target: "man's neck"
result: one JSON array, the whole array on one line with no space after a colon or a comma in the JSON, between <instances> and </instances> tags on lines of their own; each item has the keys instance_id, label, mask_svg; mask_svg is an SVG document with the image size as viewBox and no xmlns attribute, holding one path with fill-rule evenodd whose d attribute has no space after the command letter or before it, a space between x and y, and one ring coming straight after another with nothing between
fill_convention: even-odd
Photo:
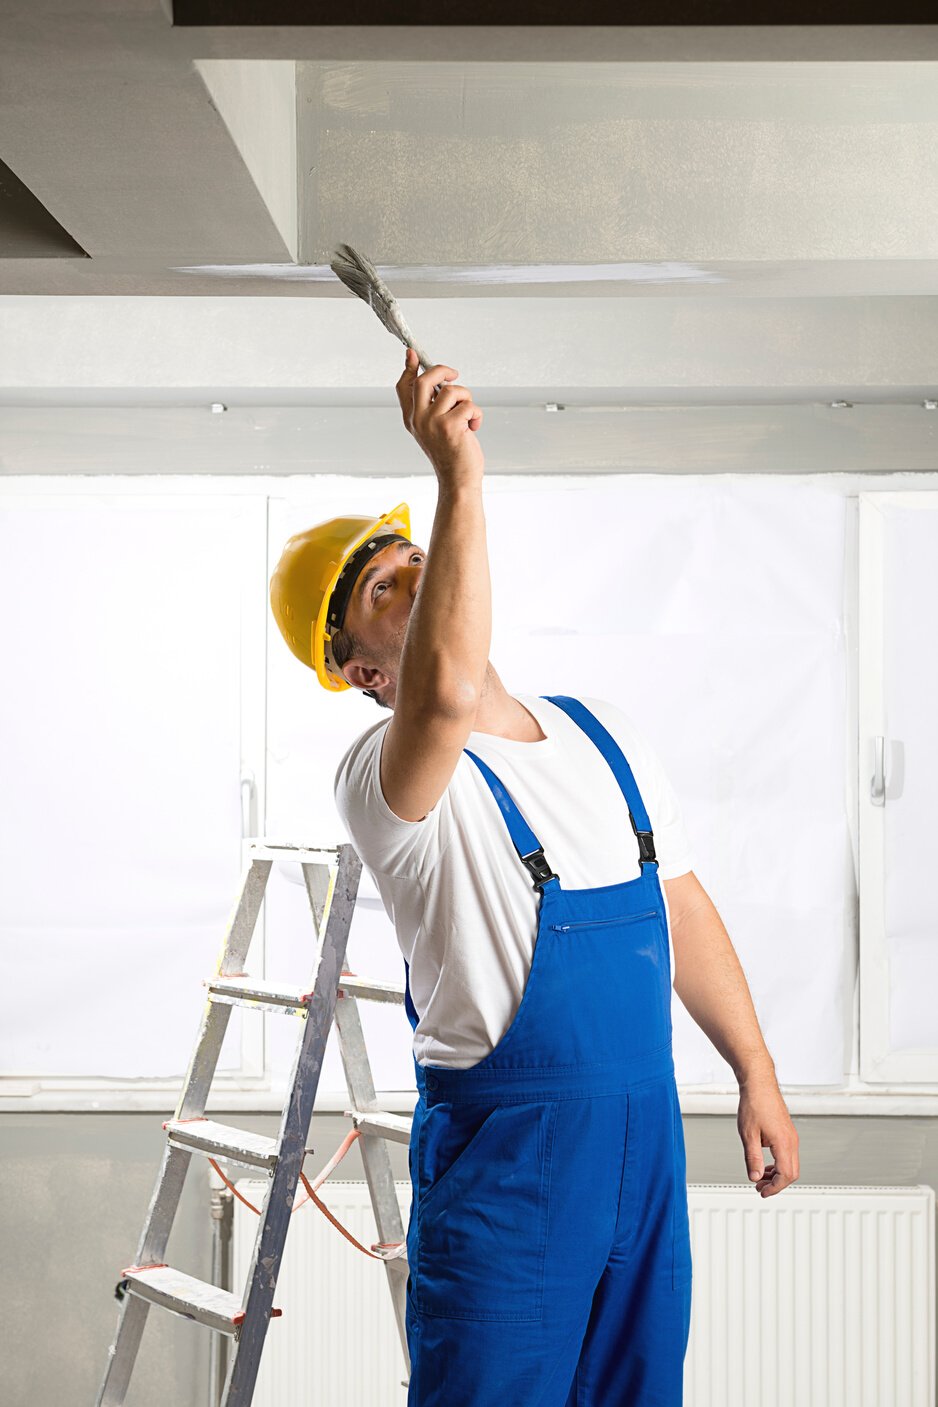
<instances>
[{"instance_id":1,"label":"man's neck","mask_svg":"<svg viewBox=\"0 0 938 1407\"><path fill-rule=\"evenodd\" d=\"M523 741L537 741L545 736L540 726L523 704L505 689L492 664L488 661L480 702L473 725L473 731L487 733Z\"/></svg>"}]
</instances>

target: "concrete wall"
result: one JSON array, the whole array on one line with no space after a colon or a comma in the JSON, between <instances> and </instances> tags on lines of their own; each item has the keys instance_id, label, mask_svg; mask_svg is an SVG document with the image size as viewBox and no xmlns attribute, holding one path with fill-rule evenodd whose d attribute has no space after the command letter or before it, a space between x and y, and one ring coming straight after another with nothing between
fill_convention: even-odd
<instances>
[{"instance_id":1,"label":"concrete wall","mask_svg":"<svg viewBox=\"0 0 938 1407\"><path fill-rule=\"evenodd\" d=\"M151 1114L0 1114L0 1244L4 1249L0 1312L4 1341L4 1407L90 1407L103 1374L118 1312L113 1290L121 1268L132 1261L163 1146L162 1120L173 1111ZM802 1158L800 1184L907 1185L921 1182L938 1188L938 1120L926 1117L795 1116ZM208 1407L208 1330L159 1310L151 1311L126 1407ZM746 1182L744 1162L734 1115L689 1115L684 1118L689 1183ZM211 1242L207 1164L195 1156L169 1248L169 1263L209 1279ZM314 1115L308 1173L317 1174L350 1128L341 1115ZM276 1115L216 1112L219 1119L269 1135L277 1133ZM407 1179L407 1147L390 1144L395 1178ZM363 1177L360 1158L354 1146L342 1164L343 1177ZM320 1215L312 1207L299 1215Z\"/></svg>"}]
</instances>

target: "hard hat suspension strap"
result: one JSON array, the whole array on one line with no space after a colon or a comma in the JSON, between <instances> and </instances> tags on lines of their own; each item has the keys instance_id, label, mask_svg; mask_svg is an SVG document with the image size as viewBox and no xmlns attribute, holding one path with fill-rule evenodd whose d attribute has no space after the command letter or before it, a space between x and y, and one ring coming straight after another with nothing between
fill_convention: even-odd
<instances>
[{"instance_id":1,"label":"hard hat suspension strap","mask_svg":"<svg viewBox=\"0 0 938 1407\"><path fill-rule=\"evenodd\" d=\"M361 571L373 555L395 541L410 542L409 538L399 533L383 533L371 538L352 553L339 575L328 606L327 615L329 637L342 628L354 585Z\"/></svg>"}]
</instances>

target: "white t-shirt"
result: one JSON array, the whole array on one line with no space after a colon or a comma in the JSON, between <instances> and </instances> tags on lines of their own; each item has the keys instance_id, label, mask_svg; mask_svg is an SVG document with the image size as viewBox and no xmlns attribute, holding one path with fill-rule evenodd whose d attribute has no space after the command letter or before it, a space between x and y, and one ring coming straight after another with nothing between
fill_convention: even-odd
<instances>
[{"instance_id":1,"label":"white t-shirt","mask_svg":"<svg viewBox=\"0 0 938 1407\"><path fill-rule=\"evenodd\" d=\"M335 801L352 844L373 877L409 968L410 994L420 1019L413 1038L416 1061L464 1069L488 1055L506 1031L519 1006L532 961L540 897L510 838L505 818L478 766L463 751L445 793L424 819L415 822L398 817L387 804L380 786L380 752L390 716L363 732L341 758L335 777ZM593 741L560 707L538 697L520 693L515 696L537 719L546 738L528 743L473 730L465 745L495 772L536 835L563 888L587 888L619 883L640 875L639 850L624 797L609 764ZM628 717L608 701L583 696L582 701L614 737L627 758L650 819L661 878L673 878L692 869L694 860L676 795L655 752Z\"/></svg>"}]
</instances>

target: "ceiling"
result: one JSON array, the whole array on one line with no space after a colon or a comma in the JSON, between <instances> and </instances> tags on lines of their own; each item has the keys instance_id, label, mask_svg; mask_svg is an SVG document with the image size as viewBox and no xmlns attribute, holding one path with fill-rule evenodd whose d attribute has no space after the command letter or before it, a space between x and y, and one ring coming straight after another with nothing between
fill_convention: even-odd
<instances>
[{"instance_id":1,"label":"ceiling","mask_svg":"<svg viewBox=\"0 0 938 1407\"><path fill-rule=\"evenodd\" d=\"M837 399L918 410L903 429L876 423L877 466L893 432L909 467L935 467L934 416L920 404L938 391L938 25L380 26L197 24L199 17L239 18L245 8L212 0L171 9L155 0L5 0L0 27L0 401L19 406L204 405L217 396L242 405L386 406L401 348L328 269L336 244L347 241L373 259L399 299L418 340L506 410L549 404L690 407L824 405ZM866 441L853 423L842 452Z\"/></svg>"}]
</instances>

